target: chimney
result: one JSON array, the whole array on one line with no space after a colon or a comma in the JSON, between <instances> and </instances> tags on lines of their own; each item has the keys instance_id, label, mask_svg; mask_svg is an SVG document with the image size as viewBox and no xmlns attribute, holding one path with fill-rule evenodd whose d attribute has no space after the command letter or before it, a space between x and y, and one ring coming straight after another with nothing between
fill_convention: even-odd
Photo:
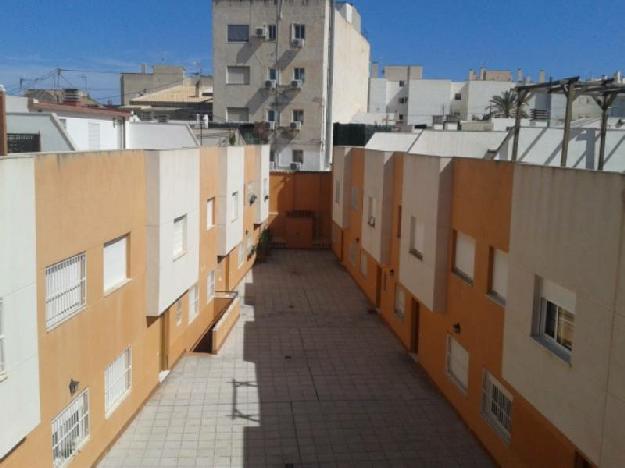
<instances>
[{"instance_id":1,"label":"chimney","mask_svg":"<svg viewBox=\"0 0 625 468\"><path fill-rule=\"evenodd\" d=\"M542 69L539 71L539 75L538 82L540 83L544 83L545 81L545 73L544 69Z\"/></svg>"},{"instance_id":2,"label":"chimney","mask_svg":"<svg viewBox=\"0 0 625 468\"><path fill-rule=\"evenodd\" d=\"M523 82L524 76L523 77L523 72L521 68L518 68L517 71L517 82Z\"/></svg>"},{"instance_id":3,"label":"chimney","mask_svg":"<svg viewBox=\"0 0 625 468\"><path fill-rule=\"evenodd\" d=\"M468 73L468 80L470 81L474 81L475 79L475 73L473 69L470 69Z\"/></svg>"},{"instance_id":4,"label":"chimney","mask_svg":"<svg viewBox=\"0 0 625 468\"><path fill-rule=\"evenodd\" d=\"M8 137L7 133L6 112L6 98L4 86L0 85L0 157L8 154Z\"/></svg>"},{"instance_id":5,"label":"chimney","mask_svg":"<svg viewBox=\"0 0 625 468\"><path fill-rule=\"evenodd\" d=\"M479 79L481 80L485 80L486 78L486 69L484 67L480 67L480 71L479 72L480 76Z\"/></svg>"},{"instance_id":6,"label":"chimney","mask_svg":"<svg viewBox=\"0 0 625 468\"><path fill-rule=\"evenodd\" d=\"M378 78L379 76L379 65L377 62L373 62L371 63L370 74L371 78Z\"/></svg>"},{"instance_id":7,"label":"chimney","mask_svg":"<svg viewBox=\"0 0 625 468\"><path fill-rule=\"evenodd\" d=\"M201 79L199 77L195 85L195 97L199 97L201 96L200 87L201 83Z\"/></svg>"},{"instance_id":8,"label":"chimney","mask_svg":"<svg viewBox=\"0 0 625 468\"><path fill-rule=\"evenodd\" d=\"M614 76L615 80L617 83L621 83L623 79L621 71L617 71Z\"/></svg>"}]
</instances>

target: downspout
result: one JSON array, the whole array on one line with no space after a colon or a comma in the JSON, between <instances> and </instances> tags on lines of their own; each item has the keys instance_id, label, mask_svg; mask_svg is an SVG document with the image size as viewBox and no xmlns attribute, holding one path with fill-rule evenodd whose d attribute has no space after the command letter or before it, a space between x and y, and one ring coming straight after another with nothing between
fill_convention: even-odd
<instances>
[{"instance_id":1,"label":"downspout","mask_svg":"<svg viewBox=\"0 0 625 468\"><path fill-rule=\"evenodd\" d=\"M332 118L333 114L332 110L333 104L333 84L334 62L335 26L335 0L330 0L329 38L328 51L328 72L327 89L326 112L326 129L325 142L326 146L325 167L329 168L332 162L333 138L333 125Z\"/></svg>"}]
</instances>

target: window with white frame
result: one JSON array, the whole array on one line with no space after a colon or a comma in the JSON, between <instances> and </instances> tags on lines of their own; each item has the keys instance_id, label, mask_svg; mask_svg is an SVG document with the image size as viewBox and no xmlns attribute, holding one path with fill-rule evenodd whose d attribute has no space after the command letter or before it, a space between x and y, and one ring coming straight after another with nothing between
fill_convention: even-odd
<instances>
[{"instance_id":1,"label":"window with white frame","mask_svg":"<svg viewBox=\"0 0 625 468\"><path fill-rule=\"evenodd\" d=\"M506 441L510 440L511 421L512 411L512 396L505 389L488 371L484 371L482 390L481 411L483 416L500 434Z\"/></svg>"},{"instance_id":2,"label":"window with white frame","mask_svg":"<svg viewBox=\"0 0 625 468\"><path fill-rule=\"evenodd\" d=\"M215 198L211 198L207 200L206 207L206 229L209 230L214 226Z\"/></svg>"},{"instance_id":3,"label":"window with white frame","mask_svg":"<svg viewBox=\"0 0 625 468\"><path fill-rule=\"evenodd\" d=\"M491 281L489 294L500 302L505 303L507 296L508 263L508 254L498 249L491 249Z\"/></svg>"},{"instance_id":4,"label":"window with white frame","mask_svg":"<svg viewBox=\"0 0 625 468\"><path fill-rule=\"evenodd\" d=\"M276 68L271 67L269 68L268 69L268 80L278 81L278 73Z\"/></svg>"},{"instance_id":5,"label":"window with white frame","mask_svg":"<svg viewBox=\"0 0 625 468\"><path fill-rule=\"evenodd\" d=\"M104 266L103 283L103 290L106 293L122 285L128 278L128 234L104 244L103 259Z\"/></svg>"},{"instance_id":6,"label":"window with white frame","mask_svg":"<svg viewBox=\"0 0 625 468\"><path fill-rule=\"evenodd\" d=\"M360 192L358 187L356 186L352 186L351 195L351 204L352 210L358 210L360 202Z\"/></svg>"},{"instance_id":7,"label":"window with white frame","mask_svg":"<svg viewBox=\"0 0 625 468\"><path fill-rule=\"evenodd\" d=\"M374 197L370 196L368 198L368 211L367 222L369 226L374 227L375 227L376 223L377 205L377 201Z\"/></svg>"},{"instance_id":8,"label":"window with white frame","mask_svg":"<svg viewBox=\"0 0 625 468\"><path fill-rule=\"evenodd\" d=\"M295 67L293 71L293 76L294 80L305 81L305 69L301 67Z\"/></svg>"},{"instance_id":9,"label":"window with white frame","mask_svg":"<svg viewBox=\"0 0 625 468\"><path fill-rule=\"evenodd\" d=\"M340 180L336 180L335 183L335 203L338 204L340 203L340 190L341 184Z\"/></svg>"},{"instance_id":10,"label":"window with white frame","mask_svg":"<svg viewBox=\"0 0 625 468\"><path fill-rule=\"evenodd\" d=\"M272 109L268 109L267 112L267 122L277 122L277 114L276 110Z\"/></svg>"},{"instance_id":11,"label":"window with white frame","mask_svg":"<svg viewBox=\"0 0 625 468\"><path fill-rule=\"evenodd\" d=\"M425 229L423 224L417 222L416 217L412 216L410 218L410 238L409 253L420 259L423 259Z\"/></svg>"},{"instance_id":12,"label":"window with white frame","mask_svg":"<svg viewBox=\"0 0 625 468\"><path fill-rule=\"evenodd\" d=\"M206 300L207 304L211 302L214 299L215 295L215 273L216 272L212 271L208 273L207 278L207 292L206 294L207 298Z\"/></svg>"},{"instance_id":13,"label":"window with white frame","mask_svg":"<svg viewBox=\"0 0 625 468\"><path fill-rule=\"evenodd\" d=\"M82 446L86 441L89 435L89 394L87 388L75 398L52 422L52 443L53 465L55 468L65 466L72 457Z\"/></svg>"},{"instance_id":14,"label":"window with white frame","mask_svg":"<svg viewBox=\"0 0 625 468\"><path fill-rule=\"evenodd\" d=\"M199 316L199 301L198 288L196 284L190 288L189 293L189 305L188 318L188 322L191 323Z\"/></svg>"},{"instance_id":15,"label":"window with white frame","mask_svg":"<svg viewBox=\"0 0 625 468\"><path fill-rule=\"evenodd\" d=\"M45 274L46 296L46 328L49 330L54 327L67 320L84 308L86 304L86 254L84 253L68 258L46 268Z\"/></svg>"},{"instance_id":16,"label":"window with white frame","mask_svg":"<svg viewBox=\"0 0 625 468\"><path fill-rule=\"evenodd\" d=\"M461 345L449 334L447 337L447 354L446 358L447 372L450 378L465 392L468 390L468 385L469 355L465 348Z\"/></svg>"},{"instance_id":17,"label":"window with white frame","mask_svg":"<svg viewBox=\"0 0 625 468\"><path fill-rule=\"evenodd\" d=\"M399 318L403 319L405 315L405 294L403 289L400 285L396 285L395 292L394 308L394 312Z\"/></svg>"},{"instance_id":18,"label":"window with white frame","mask_svg":"<svg viewBox=\"0 0 625 468\"><path fill-rule=\"evenodd\" d=\"M368 273L368 257L365 251L361 251L360 265L360 269L361 273L364 277L367 277Z\"/></svg>"},{"instance_id":19,"label":"window with white frame","mask_svg":"<svg viewBox=\"0 0 625 468\"><path fill-rule=\"evenodd\" d=\"M184 255L186 251L187 222L187 217L188 216L184 215L174 219L173 226L173 245L172 250L173 258L175 259Z\"/></svg>"},{"instance_id":20,"label":"window with white frame","mask_svg":"<svg viewBox=\"0 0 625 468\"><path fill-rule=\"evenodd\" d=\"M304 24L293 24L292 27L292 39L299 39L304 40L306 35L305 26Z\"/></svg>"},{"instance_id":21,"label":"window with white frame","mask_svg":"<svg viewBox=\"0 0 625 468\"><path fill-rule=\"evenodd\" d=\"M179 326L182 324L183 314L182 302L182 298L180 298L174 303L175 313L176 325Z\"/></svg>"},{"instance_id":22,"label":"window with white frame","mask_svg":"<svg viewBox=\"0 0 625 468\"><path fill-rule=\"evenodd\" d=\"M120 404L129 395L132 382L132 357L131 348L128 347L106 368L104 373L105 381L105 414L108 418Z\"/></svg>"},{"instance_id":23,"label":"window with white frame","mask_svg":"<svg viewBox=\"0 0 625 468\"><path fill-rule=\"evenodd\" d=\"M474 272L475 246L475 240L471 237L461 232L456 231L455 236L454 265L453 271L467 281L472 283Z\"/></svg>"},{"instance_id":24,"label":"window with white frame","mask_svg":"<svg viewBox=\"0 0 625 468\"><path fill-rule=\"evenodd\" d=\"M574 293L555 283L538 277L536 281L537 288L536 309L534 315L534 336L556 354L568 361L573 348L575 326L575 317L576 297Z\"/></svg>"},{"instance_id":25,"label":"window with white frame","mask_svg":"<svg viewBox=\"0 0 625 468\"><path fill-rule=\"evenodd\" d=\"M231 200L231 222L233 222L237 220L239 216L239 207L240 201L239 192L237 191L232 193Z\"/></svg>"},{"instance_id":26,"label":"window with white frame","mask_svg":"<svg viewBox=\"0 0 625 468\"><path fill-rule=\"evenodd\" d=\"M241 242L238 247L238 267L240 268L243 264L245 261L246 254L245 249L245 243Z\"/></svg>"},{"instance_id":27,"label":"window with white frame","mask_svg":"<svg viewBox=\"0 0 625 468\"><path fill-rule=\"evenodd\" d=\"M4 314L3 301L0 297L0 382L6 375L6 369L5 346L5 335Z\"/></svg>"}]
</instances>

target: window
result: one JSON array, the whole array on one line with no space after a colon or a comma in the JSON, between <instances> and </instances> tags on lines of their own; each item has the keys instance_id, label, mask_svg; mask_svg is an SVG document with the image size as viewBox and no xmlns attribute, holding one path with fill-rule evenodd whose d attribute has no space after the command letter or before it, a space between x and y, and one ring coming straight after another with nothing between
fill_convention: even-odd
<instances>
[{"instance_id":1,"label":"window","mask_svg":"<svg viewBox=\"0 0 625 468\"><path fill-rule=\"evenodd\" d=\"M292 114L292 118L293 122L301 122L303 125L304 121L304 111L302 110L293 110Z\"/></svg>"},{"instance_id":2,"label":"window","mask_svg":"<svg viewBox=\"0 0 625 468\"><path fill-rule=\"evenodd\" d=\"M227 66L227 85L250 85L250 66Z\"/></svg>"},{"instance_id":3,"label":"window","mask_svg":"<svg viewBox=\"0 0 625 468\"><path fill-rule=\"evenodd\" d=\"M399 318L403 319L405 315L405 295L404 291L402 287L396 284L395 295L394 312Z\"/></svg>"},{"instance_id":4,"label":"window","mask_svg":"<svg viewBox=\"0 0 625 468\"><path fill-rule=\"evenodd\" d=\"M409 253L413 255L419 259L423 259L424 243L424 227L422 223L417 223L416 217L412 216L410 218L410 240Z\"/></svg>"},{"instance_id":5,"label":"window","mask_svg":"<svg viewBox=\"0 0 625 468\"><path fill-rule=\"evenodd\" d=\"M199 297L197 284L190 288L189 293L189 305L188 318L188 322L191 323L198 317L199 313Z\"/></svg>"},{"instance_id":6,"label":"window","mask_svg":"<svg viewBox=\"0 0 625 468\"><path fill-rule=\"evenodd\" d=\"M227 121L231 123L249 122L249 109L242 107L228 107L226 113L227 111Z\"/></svg>"},{"instance_id":7,"label":"window","mask_svg":"<svg viewBox=\"0 0 625 468\"><path fill-rule=\"evenodd\" d=\"M465 392L468 390L468 367L469 355L465 348L460 345L452 336L448 335L447 338L447 372L451 379Z\"/></svg>"},{"instance_id":8,"label":"window","mask_svg":"<svg viewBox=\"0 0 625 468\"><path fill-rule=\"evenodd\" d=\"M238 267L241 268L241 267L245 261L245 247L244 242L241 242L238 247Z\"/></svg>"},{"instance_id":9,"label":"window","mask_svg":"<svg viewBox=\"0 0 625 468\"><path fill-rule=\"evenodd\" d=\"M113 361L105 370L104 376L105 378L105 414L107 418L128 395L130 391L132 380L132 358L131 349L127 348L124 352Z\"/></svg>"},{"instance_id":10,"label":"window","mask_svg":"<svg viewBox=\"0 0 625 468\"><path fill-rule=\"evenodd\" d=\"M468 282L471 283L473 279L475 251L475 239L456 230L455 235L455 240L454 263L453 271Z\"/></svg>"},{"instance_id":11,"label":"window","mask_svg":"<svg viewBox=\"0 0 625 468\"><path fill-rule=\"evenodd\" d=\"M508 254L498 249L491 249L491 282L489 294L501 303L505 303L507 295L508 261Z\"/></svg>"},{"instance_id":12,"label":"window","mask_svg":"<svg viewBox=\"0 0 625 468\"><path fill-rule=\"evenodd\" d=\"M127 271L128 269L128 235L109 242L104 245L103 259L104 267L104 282L103 289L105 293L110 291L120 286L127 281L128 277Z\"/></svg>"},{"instance_id":13,"label":"window","mask_svg":"<svg viewBox=\"0 0 625 468\"><path fill-rule=\"evenodd\" d=\"M356 266L357 256L357 245L356 243L352 241L350 245L349 254L349 259L352 266L354 267Z\"/></svg>"},{"instance_id":14,"label":"window","mask_svg":"<svg viewBox=\"0 0 625 468\"><path fill-rule=\"evenodd\" d=\"M277 120L277 112L273 109L268 109L267 112L267 121L270 122L276 122Z\"/></svg>"},{"instance_id":15,"label":"window","mask_svg":"<svg viewBox=\"0 0 625 468\"><path fill-rule=\"evenodd\" d=\"M215 202L215 198L211 198L207 200L206 207L206 229L209 230L213 227L214 227L214 218Z\"/></svg>"},{"instance_id":16,"label":"window","mask_svg":"<svg viewBox=\"0 0 625 468\"><path fill-rule=\"evenodd\" d=\"M368 273L368 257L365 251L361 251L360 265L360 269L361 273L364 277L367 277Z\"/></svg>"},{"instance_id":17,"label":"window","mask_svg":"<svg viewBox=\"0 0 625 468\"><path fill-rule=\"evenodd\" d=\"M400 80L399 83L399 87L403 87L405 86L405 82L404 80Z\"/></svg>"},{"instance_id":18,"label":"window","mask_svg":"<svg viewBox=\"0 0 625 468\"><path fill-rule=\"evenodd\" d=\"M462 97L461 94L462 93L455 93L454 96L454 100L459 101L460 101Z\"/></svg>"},{"instance_id":19,"label":"window","mask_svg":"<svg viewBox=\"0 0 625 468\"><path fill-rule=\"evenodd\" d=\"M0 298L0 382L6 375L6 369L5 346L5 334L4 315L3 302Z\"/></svg>"},{"instance_id":20,"label":"window","mask_svg":"<svg viewBox=\"0 0 625 468\"><path fill-rule=\"evenodd\" d=\"M399 114L398 119L399 122L403 122L404 120L404 114Z\"/></svg>"},{"instance_id":21,"label":"window","mask_svg":"<svg viewBox=\"0 0 625 468\"><path fill-rule=\"evenodd\" d=\"M228 42L249 42L249 25L228 25L227 36Z\"/></svg>"},{"instance_id":22,"label":"window","mask_svg":"<svg viewBox=\"0 0 625 468\"><path fill-rule=\"evenodd\" d=\"M512 397L494 377L486 370L483 377L481 411L484 418L503 436L506 441L510 440L512 405Z\"/></svg>"},{"instance_id":23,"label":"window","mask_svg":"<svg viewBox=\"0 0 625 468\"><path fill-rule=\"evenodd\" d=\"M277 38L277 25L273 24L272 25L268 25L268 40L273 41L275 41Z\"/></svg>"},{"instance_id":24,"label":"window","mask_svg":"<svg viewBox=\"0 0 625 468\"><path fill-rule=\"evenodd\" d=\"M296 80L305 81L305 69L303 68L296 67L294 70L293 76L295 81Z\"/></svg>"},{"instance_id":25,"label":"window","mask_svg":"<svg viewBox=\"0 0 625 468\"><path fill-rule=\"evenodd\" d=\"M292 29L292 39L299 39L304 40L306 35L305 32L305 25L303 24L293 24Z\"/></svg>"},{"instance_id":26,"label":"window","mask_svg":"<svg viewBox=\"0 0 625 468\"><path fill-rule=\"evenodd\" d=\"M408 98L407 97L403 97L399 98L399 104L404 104L408 102Z\"/></svg>"},{"instance_id":27,"label":"window","mask_svg":"<svg viewBox=\"0 0 625 468\"><path fill-rule=\"evenodd\" d=\"M74 399L52 422L52 439L53 467L59 467L64 466L67 462L83 445L89 435L89 395L88 390L85 390Z\"/></svg>"},{"instance_id":28,"label":"window","mask_svg":"<svg viewBox=\"0 0 625 468\"><path fill-rule=\"evenodd\" d=\"M268 200L269 198L269 180L266 176L263 180L263 196L265 200Z\"/></svg>"},{"instance_id":29,"label":"window","mask_svg":"<svg viewBox=\"0 0 625 468\"><path fill-rule=\"evenodd\" d=\"M239 216L239 206L240 202L239 191L232 193L231 200L232 217L231 221L233 222L237 220Z\"/></svg>"},{"instance_id":30,"label":"window","mask_svg":"<svg viewBox=\"0 0 625 468\"><path fill-rule=\"evenodd\" d=\"M304 162L304 154L303 150L298 150L294 149L293 151L292 149L292 162L294 163L298 163L303 164Z\"/></svg>"},{"instance_id":31,"label":"window","mask_svg":"<svg viewBox=\"0 0 625 468\"><path fill-rule=\"evenodd\" d=\"M351 195L351 204L352 210L358 210L360 201L360 195L359 188L355 186L352 186Z\"/></svg>"},{"instance_id":32,"label":"window","mask_svg":"<svg viewBox=\"0 0 625 468\"><path fill-rule=\"evenodd\" d=\"M338 204L340 203L340 187L341 185L340 180L336 180L335 183L335 203Z\"/></svg>"},{"instance_id":33,"label":"window","mask_svg":"<svg viewBox=\"0 0 625 468\"><path fill-rule=\"evenodd\" d=\"M272 80L277 81L278 79L278 74L276 68L268 68L268 80Z\"/></svg>"},{"instance_id":34,"label":"window","mask_svg":"<svg viewBox=\"0 0 625 468\"><path fill-rule=\"evenodd\" d=\"M534 315L534 335L547 347L560 357L568 361L573 348L575 324L575 312L576 298L574 293L548 280L537 279L537 289L539 293L537 300L537 309Z\"/></svg>"},{"instance_id":35,"label":"window","mask_svg":"<svg viewBox=\"0 0 625 468\"><path fill-rule=\"evenodd\" d=\"M369 226L374 227L375 227L376 223L377 205L377 201L374 197L370 196L368 198L368 216L367 220Z\"/></svg>"},{"instance_id":36,"label":"window","mask_svg":"<svg viewBox=\"0 0 625 468\"><path fill-rule=\"evenodd\" d=\"M172 247L173 258L176 259L184 255L186 251L187 217L184 215L179 217L174 220L173 233L173 249Z\"/></svg>"},{"instance_id":37,"label":"window","mask_svg":"<svg viewBox=\"0 0 625 468\"><path fill-rule=\"evenodd\" d=\"M180 298L174 303L175 310L176 326L180 326L182 322L182 317L183 313L182 308L182 298Z\"/></svg>"},{"instance_id":38,"label":"window","mask_svg":"<svg viewBox=\"0 0 625 468\"><path fill-rule=\"evenodd\" d=\"M208 273L207 280L207 304L211 302L214 299L215 295L215 273L216 272L212 271Z\"/></svg>"},{"instance_id":39,"label":"window","mask_svg":"<svg viewBox=\"0 0 625 468\"><path fill-rule=\"evenodd\" d=\"M67 320L84 308L86 301L86 254L82 253L57 263L46 268L46 326L48 330Z\"/></svg>"}]
</instances>

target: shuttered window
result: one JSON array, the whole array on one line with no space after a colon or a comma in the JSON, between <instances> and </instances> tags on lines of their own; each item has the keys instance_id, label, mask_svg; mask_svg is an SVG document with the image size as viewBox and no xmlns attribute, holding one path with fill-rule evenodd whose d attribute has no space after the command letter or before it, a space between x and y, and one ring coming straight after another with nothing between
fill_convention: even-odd
<instances>
[{"instance_id":1,"label":"shuttered window","mask_svg":"<svg viewBox=\"0 0 625 468\"><path fill-rule=\"evenodd\" d=\"M132 380L132 356L131 349L127 348L124 352L115 359L105 370L105 414L107 418L128 395L130 391Z\"/></svg>"},{"instance_id":2,"label":"shuttered window","mask_svg":"<svg viewBox=\"0 0 625 468\"><path fill-rule=\"evenodd\" d=\"M448 335L447 340L447 372L451 379L466 393L468 386L469 355L465 348L458 343L453 337Z\"/></svg>"},{"instance_id":3,"label":"shuttered window","mask_svg":"<svg viewBox=\"0 0 625 468\"><path fill-rule=\"evenodd\" d=\"M46 328L49 330L70 318L84 308L86 301L86 257L85 253L81 253L46 268L45 278L46 296Z\"/></svg>"},{"instance_id":4,"label":"shuttered window","mask_svg":"<svg viewBox=\"0 0 625 468\"><path fill-rule=\"evenodd\" d=\"M454 272L470 282L473 280L474 270L475 248L475 240L471 237L458 231L456 233L454 260Z\"/></svg>"},{"instance_id":5,"label":"shuttered window","mask_svg":"<svg viewBox=\"0 0 625 468\"><path fill-rule=\"evenodd\" d=\"M485 371L483 376L482 397L482 401L481 408L483 417L487 420L506 441L510 440L512 408L512 397L505 389L502 384L495 379L488 371Z\"/></svg>"},{"instance_id":6,"label":"shuttered window","mask_svg":"<svg viewBox=\"0 0 625 468\"><path fill-rule=\"evenodd\" d=\"M124 283L127 279L128 251L128 236L123 236L104 245L103 261L104 265L104 292L110 291Z\"/></svg>"},{"instance_id":7,"label":"shuttered window","mask_svg":"<svg viewBox=\"0 0 625 468\"><path fill-rule=\"evenodd\" d=\"M227 84L232 85L250 85L250 67L246 66L227 66Z\"/></svg>"},{"instance_id":8,"label":"shuttered window","mask_svg":"<svg viewBox=\"0 0 625 468\"><path fill-rule=\"evenodd\" d=\"M173 229L173 255L174 259L175 259L185 254L186 248L186 233L187 229L186 225L187 219L185 215L175 219Z\"/></svg>"}]
</instances>

